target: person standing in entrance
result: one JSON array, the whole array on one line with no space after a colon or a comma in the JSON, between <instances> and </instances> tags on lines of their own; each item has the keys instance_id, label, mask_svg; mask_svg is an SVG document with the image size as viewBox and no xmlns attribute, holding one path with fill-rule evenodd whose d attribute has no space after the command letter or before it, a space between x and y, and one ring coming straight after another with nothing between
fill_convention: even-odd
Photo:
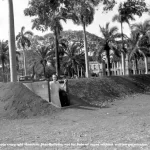
<instances>
[{"instance_id":1,"label":"person standing in entrance","mask_svg":"<svg viewBox=\"0 0 150 150\"><path fill-rule=\"evenodd\" d=\"M66 83L67 81L65 78L64 83L62 87L59 82L56 80L58 79L57 75L53 75L52 78L53 81L50 82L50 86L51 100L52 105L57 106L55 107L61 108L61 104L59 96L59 91L60 89L64 89L66 87Z\"/></svg>"}]
</instances>

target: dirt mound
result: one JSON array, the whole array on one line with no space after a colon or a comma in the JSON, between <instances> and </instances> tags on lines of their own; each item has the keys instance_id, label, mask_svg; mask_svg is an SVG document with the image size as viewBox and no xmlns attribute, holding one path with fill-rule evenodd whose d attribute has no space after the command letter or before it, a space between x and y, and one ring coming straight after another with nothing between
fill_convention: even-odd
<instances>
[{"instance_id":1,"label":"dirt mound","mask_svg":"<svg viewBox=\"0 0 150 150\"><path fill-rule=\"evenodd\" d=\"M35 116L50 115L56 112L60 111L60 110L51 105L40 97L36 95L32 92L26 87L21 83L0 83L0 117L8 118L12 119L23 118L29 118Z\"/></svg>"},{"instance_id":2,"label":"dirt mound","mask_svg":"<svg viewBox=\"0 0 150 150\"><path fill-rule=\"evenodd\" d=\"M100 106L100 107L106 102L112 101L116 99L120 99L127 96L134 94L142 93L150 90L150 75L134 75L132 76L117 76L103 77L91 78L87 79L85 78L76 80L76 79L69 80L68 85L69 92L68 90L68 92L72 103L76 103L76 101L73 101L74 99L80 101L84 104L83 102L85 102L88 104L95 106Z\"/></svg>"}]
</instances>

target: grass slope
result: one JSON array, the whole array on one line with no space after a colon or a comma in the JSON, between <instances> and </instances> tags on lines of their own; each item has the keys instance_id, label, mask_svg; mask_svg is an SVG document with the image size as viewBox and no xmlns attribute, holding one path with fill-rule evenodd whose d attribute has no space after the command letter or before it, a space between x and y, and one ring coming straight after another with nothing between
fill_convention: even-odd
<instances>
[{"instance_id":1,"label":"grass slope","mask_svg":"<svg viewBox=\"0 0 150 150\"><path fill-rule=\"evenodd\" d=\"M115 99L120 98L134 94L142 93L149 90L150 86L150 75L134 75L132 76L117 76L105 77L101 77L86 79L81 79L75 80L77 79L69 80L68 84L69 94L69 95L73 104L77 102L89 104L89 105L100 106L102 105L102 103L115 100Z\"/></svg>"}]
</instances>

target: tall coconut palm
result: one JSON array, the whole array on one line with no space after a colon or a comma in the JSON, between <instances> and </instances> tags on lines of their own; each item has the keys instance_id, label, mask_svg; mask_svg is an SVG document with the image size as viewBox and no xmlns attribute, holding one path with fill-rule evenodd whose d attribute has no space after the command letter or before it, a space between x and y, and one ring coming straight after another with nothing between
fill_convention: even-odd
<instances>
[{"instance_id":1,"label":"tall coconut palm","mask_svg":"<svg viewBox=\"0 0 150 150\"><path fill-rule=\"evenodd\" d=\"M33 33L30 31L26 31L25 33L25 27L22 27L21 30L16 37L17 43L18 48L22 48L23 52L23 56L24 66L24 75L26 76L27 75L26 60L26 54L25 53L26 47L30 47L31 45L30 38L29 40L28 36L33 36Z\"/></svg>"},{"instance_id":2,"label":"tall coconut palm","mask_svg":"<svg viewBox=\"0 0 150 150\"><path fill-rule=\"evenodd\" d=\"M131 35L130 36L127 40L126 43L127 43L129 58L129 62L133 62L133 68L134 66L133 70L133 74L136 74L137 66L137 57L140 53L139 52L139 34L134 33L136 32L131 31Z\"/></svg>"},{"instance_id":3,"label":"tall coconut palm","mask_svg":"<svg viewBox=\"0 0 150 150\"><path fill-rule=\"evenodd\" d=\"M65 38L59 37L58 42L58 54L60 62L61 60L64 55L64 51L67 47L66 43L67 41L67 39ZM49 45L51 50L52 50L53 54L54 57L55 55L55 43L54 39L49 39L48 44Z\"/></svg>"},{"instance_id":4,"label":"tall coconut palm","mask_svg":"<svg viewBox=\"0 0 150 150\"><path fill-rule=\"evenodd\" d=\"M43 31L48 29L48 28L52 29L50 30L53 31L55 39L55 51L56 67L56 73L58 76L58 78L60 74L60 70L59 55L59 39L60 33L63 29L61 22L62 19L65 23L66 22L66 18L64 17L62 12L60 12L57 10L55 11L54 11L50 13L48 18L44 20L37 18L33 20L33 24L32 28L36 28L37 30L41 30L41 27Z\"/></svg>"},{"instance_id":5,"label":"tall coconut palm","mask_svg":"<svg viewBox=\"0 0 150 150\"><path fill-rule=\"evenodd\" d=\"M65 53L62 63L63 69L64 67L65 72L68 72L69 74L69 76L76 74L77 74L77 70L78 72L77 68L85 68L84 52L83 51L81 52L82 47L83 49L83 45L81 46L79 42L68 42L67 44L67 48L66 48L64 53Z\"/></svg>"},{"instance_id":6,"label":"tall coconut palm","mask_svg":"<svg viewBox=\"0 0 150 150\"><path fill-rule=\"evenodd\" d=\"M105 27L98 26L100 27L100 31L102 34L101 43L102 47L101 54L104 50L106 53L107 62L108 72L108 76L109 76L111 75L110 70L110 51L112 48L113 47L113 43L115 43L117 38L119 38L122 36L120 35L122 34L118 33L118 28L115 26L110 28L109 26L109 22L108 24L107 22Z\"/></svg>"},{"instance_id":7,"label":"tall coconut palm","mask_svg":"<svg viewBox=\"0 0 150 150\"><path fill-rule=\"evenodd\" d=\"M15 43L15 38L14 23L14 15L13 8L13 4L12 0L8 0L8 8L9 14L8 12L9 16L8 15L9 19L9 52L10 56L9 54L10 60L10 73L11 71L10 81L13 82L17 81L17 77L16 66L16 58L15 60L16 55L15 52L16 54Z\"/></svg>"},{"instance_id":8,"label":"tall coconut palm","mask_svg":"<svg viewBox=\"0 0 150 150\"><path fill-rule=\"evenodd\" d=\"M124 38L123 34L124 36L123 31L123 23L127 23L130 27L130 23L129 20L133 20L132 21L136 19L134 18L133 14L125 14L122 8L122 3L120 3L119 7L118 14L114 15L112 19L113 23L114 22L116 21L120 23L121 27L122 41L122 45L123 43L123 36Z\"/></svg>"},{"instance_id":9,"label":"tall coconut palm","mask_svg":"<svg viewBox=\"0 0 150 150\"><path fill-rule=\"evenodd\" d=\"M53 54L49 46L41 45L41 47L40 45L34 53L34 55L29 61L31 67L32 65L32 69L34 69L38 67L40 66L38 65L42 65L43 69L43 72L46 79L46 70L47 62L51 59L51 55Z\"/></svg>"},{"instance_id":10,"label":"tall coconut palm","mask_svg":"<svg viewBox=\"0 0 150 150\"><path fill-rule=\"evenodd\" d=\"M150 30L150 20L146 20L142 23L143 22L133 24L131 25L131 29L137 33L139 33L141 37L145 36L149 36Z\"/></svg>"},{"instance_id":11,"label":"tall coconut palm","mask_svg":"<svg viewBox=\"0 0 150 150\"><path fill-rule=\"evenodd\" d=\"M8 49L8 41L0 41L0 61L2 65L3 79L4 82L4 74L5 70L5 66L8 62L9 58L8 52L9 54Z\"/></svg>"},{"instance_id":12,"label":"tall coconut palm","mask_svg":"<svg viewBox=\"0 0 150 150\"><path fill-rule=\"evenodd\" d=\"M146 39L148 39L149 42L150 38L149 36L150 30L150 20L146 20L142 23L140 23L132 24L131 29L132 29L132 33L134 33L136 37L136 43L134 47L131 52L130 57L130 59L133 55L134 54L138 52L143 54L142 55L144 56L145 62L146 73L145 71L146 75L148 71L147 68L147 58L146 53L150 50L147 47L147 45L143 45L142 42Z\"/></svg>"},{"instance_id":13,"label":"tall coconut palm","mask_svg":"<svg viewBox=\"0 0 150 150\"><path fill-rule=\"evenodd\" d=\"M95 11L93 3L90 1L79 1L81 2L77 2L75 6L74 4L74 6L71 17L72 17L73 22L78 25L82 25L83 29L84 41L85 57L86 71L86 77L89 77L90 76L89 71L88 53L87 43L86 30L86 26L90 25L93 21L94 19L94 15Z\"/></svg>"},{"instance_id":14,"label":"tall coconut palm","mask_svg":"<svg viewBox=\"0 0 150 150\"><path fill-rule=\"evenodd\" d=\"M122 61L123 75L125 75L125 57L124 52L125 54L124 42L124 38L123 27L123 23L126 23L130 26L129 20L135 20L135 17L134 19L133 14L130 14L124 13L124 9L122 9L122 3L120 3L119 7L118 14L114 15L114 17L112 19L113 22L116 21L120 23L121 27L122 41Z\"/></svg>"}]
</instances>

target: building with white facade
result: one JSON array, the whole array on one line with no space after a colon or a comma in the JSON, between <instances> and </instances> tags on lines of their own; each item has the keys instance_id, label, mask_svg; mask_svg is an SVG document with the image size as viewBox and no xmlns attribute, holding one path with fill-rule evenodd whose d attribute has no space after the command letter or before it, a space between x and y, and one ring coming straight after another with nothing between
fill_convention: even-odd
<instances>
[{"instance_id":1,"label":"building with white facade","mask_svg":"<svg viewBox=\"0 0 150 150\"><path fill-rule=\"evenodd\" d=\"M134 74L145 74L145 64L144 60L140 59L139 59L137 63L137 71L136 73L135 63L134 61L128 62L127 61L126 59L125 61L125 75ZM99 63L98 61L90 61L89 64L89 69L91 74L94 73L98 75L98 76L102 76L107 75L108 70L107 65L107 64L104 60L103 63ZM110 67L111 75L123 75L123 69L122 64L119 60L118 62L110 62ZM150 73L150 58L148 58L148 73Z\"/></svg>"}]
</instances>

